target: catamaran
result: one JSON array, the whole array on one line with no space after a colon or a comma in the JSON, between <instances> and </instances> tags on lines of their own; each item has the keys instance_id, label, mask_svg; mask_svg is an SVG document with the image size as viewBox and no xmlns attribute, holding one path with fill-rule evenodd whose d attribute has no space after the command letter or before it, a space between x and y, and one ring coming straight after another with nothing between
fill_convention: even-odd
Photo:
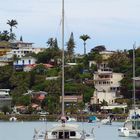
<instances>
[{"instance_id":1,"label":"catamaran","mask_svg":"<svg viewBox=\"0 0 140 140\"><path fill-rule=\"evenodd\" d=\"M137 78L135 76L135 45L133 48L133 94L134 98L133 96L134 102L134 109L130 110L129 111L129 115L127 119L124 124L124 126L119 128L118 130L119 136L128 137L140 137L140 115L137 108L136 109L135 94L135 82Z\"/></svg>"},{"instance_id":2,"label":"catamaran","mask_svg":"<svg viewBox=\"0 0 140 140\"><path fill-rule=\"evenodd\" d=\"M64 107L64 0L62 0L62 108L61 123L56 126L53 128L49 130L45 130L44 132L42 131L36 131L36 129L33 137L33 140L60 140L58 139L65 140L94 140L94 134L92 130L91 134L86 134L86 132L79 129L77 124L71 124L65 121L67 120L65 116Z\"/></svg>"}]
</instances>

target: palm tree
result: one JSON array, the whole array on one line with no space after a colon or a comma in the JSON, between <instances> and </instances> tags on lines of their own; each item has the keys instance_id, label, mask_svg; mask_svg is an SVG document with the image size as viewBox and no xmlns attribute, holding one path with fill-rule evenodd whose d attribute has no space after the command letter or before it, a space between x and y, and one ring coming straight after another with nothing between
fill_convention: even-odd
<instances>
[{"instance_id":1,"label":"palm tree","mask_svg":"<svg viewBox=\"0 0 140 140\"><path fill-rule=\"evenodd\" d=\"M80 36L80 40L81 38L84 42L84 56L86 53L86 40L91 38L90 37L90 36L84 34Z\"/></svg>"},{"instance_id":2,"label":"palm tree","mask_svg":"<svg viewBox=\"0 0 140 140\"><path fill-rule=\"evenodd\" d=\"M54 44L54 40L51 36L51 38L49 38L47 42L46 42L49 47L49 48L53 48Z\"/></svg>"},{"instance_id":3,"label":"palm tree","mask_svg":"<svg viewBox=\"0 0 140 140\"><path fill-rule=\"evenodd\" d=\"M13 27L16 27L17 28L16 24L17 25L18 24L17 21L12 19L13 20L8 20L7 24L10 26L10 35L12 32Z\"/></svg>"}]
</instances>

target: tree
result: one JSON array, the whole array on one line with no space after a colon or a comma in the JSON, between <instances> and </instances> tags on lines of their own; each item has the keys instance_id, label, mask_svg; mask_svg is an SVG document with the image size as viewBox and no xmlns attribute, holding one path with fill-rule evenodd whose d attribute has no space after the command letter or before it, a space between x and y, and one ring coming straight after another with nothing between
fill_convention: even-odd
<instances>
[{"instance_id":1,"label":"tree","mask_svg":"<svg viewBox=\"0 0 140 140\"><path fill-rule=\"evenodd\" d=\"M59 107L59 102L58 97L53 95L52 97L52 95L48 95L48 96L45 102L46 102L45 105L47 105L47 109L50 114L57 113L55 112L59 110L58 107L59 109L58 105Z\"/></svg>"},{"instance_id":2,"label":"tree","mask_svg":"<svg viewBox=\"0 0 140 140\"><path fill-rule=\"evenodd\" d=\"M57 49L58 49L58 45L57 38L55 38L54 41L54 48Z\"/></svg>"},{"instance_id":3,"label":"tree","mask_svg":"<svg viewBox=\"0 0 140 140\"><path fill-rule=\"evenodd\" d=\"M10 37L9 32L6 30L5 30L1 33L0 31L0 41L9 41Z\"/></svg>"},{"instance_id":4,"label":"tree","mask_svg":"<svg viewBox=\"0 0 140 140\"><path fill-rule=\"evenodd\" d=\"M69 62L72 58L74 53L75 44L74 40L73 31L70 36L69 40L66 45L67 45L67 50L68 58Z\"/></svg>"},{"instance_id":5,"label":"tree","mask_svg":"<svg viewBox=\"0 0 140 140\"><path fill-rule=\"evenodd\" d=\"M76 114L78 112L78 108L76 104L73 102L72 103L71 102L67 108L66 107L66 112L69 112L71 114Z\"/></svg>"},{"instance_id":6,"label":"tree","mask_svg":"<svg viewBox=\"0 0 140 140\"><path fill-rule=\"evenodd\" d=\"M98 46L97 46L92 49L91 48L91 52L101 52L106 50L105 46L104 45L100 45Z\"/></svg>"},{"instance_id":7,"label":"tree","mask_svg":"<svg viewBox=\"0 0 140 140\"><path fill-rule=\"evenodd\" d=\"M23 40L22 35L20 38L21 43Z\"/></svg>"},{"instance_id":8,"label":"tree","mask_svg":"<svg viewBox=\"0 0 140 140\"><path fill-rule=\"evenodd\" d=\"M17 25L18 24L17 21L12 19L13 20L8 20L7 24L10 26L10 38L11 40L15 40L16 38L15 32L14 34L12 31L14 26L15 27L17 28L16 24Z\"/></svg>"},{"instance_id":9,"label":"tree","mask_svg":"<svg viewBox=\"0 0 140 140\"><path fill-rule=\"evenodd\" d=\"M13 20L8 20L7 24L10 26L10 35L12 33L13 27L16 27L17 28L16 24L17 25L18 24L17 21L12 19Z\"/></svg>"},{"instance_id":10,"label":"tree","mask_svg":"<svg viewBox=\"0 0 140 140\"><path fill-rule=\"evenodd\" d=\"M80 40L81 38L84 42L84 56L86 53L86 42L89 38L90 40L90 36L84 34L80 36Z\"/></svg>"},{"instance_id":11,"label":"tree","mask_svg":"<svg viewBox=\"0 0 140 140\"><path fill-rule=\"evenodd\" d=\"M46 43L48 44L49 48L53 48L54 44L54 39L53 38L49 38L47 42Z\"/></svg>"},{"instance_id":12,"label":"tree","mask_svg":"<svg viewBox=\"0 0 140 140\"><path fill-rule=\"evenodd\" d=\"M103 99L103 101L100 101L102 107L103 106L108 106L108 102Z\"/></svg>"},{"instance_id":13,"label":"tree","mask_svg":"<svg viewBox=\"0 0 140 140\"><path fill-rule=\"evenodd\" d=\"M27 106L30 105L31 101L31 97L28 95L24 95L20 97L19 96L18 103L19 104Z\"/></svg>"},{"instance_id":14,"label":"tree","mask_svg":"<svg viewBox=\"0 0 140 140\"><path fill-rule=\"evenodd\" d=\"M2 109L2 113L3 111L6 116L6 113L10 111L9 107L7 106L3 106Z\"/></svg>"},{"instance_id":15,"label":"tree","mask_svg":"<svg viewBox=\"0 0 140 140\"><path fill-rule=\"evenodd\" d=\"M9 81L11 76L13 72L13 67L9 65L5 65L7 66L0 67L0 88L6 88L4 89L9 88L7 89L11 88L11 86L10 81Z\"/></svg>"},{"instance_id":16,"label":"tree","mask_svg":"<svg viewBox=\"0 0 140 140\"><path fill-rule=\"evenodd\" d=\"M16 37L15 33L11 33L10 35L10 39L13 40L17 39L16 38Z\"/></svg>"},{"instance_id":17,"label":"tree","mask_svg":"<svg viewBox=\"0 0 140 140\"><path fill-rule=\"evenodd\" d=\"M124 73L129 71L133 69L131 68L132 66L130 63L130 57L129 59L126 52L118 51L114 53L113 53L108 60L108 66L114 69L112 70L115 72L120 72Z\"/></svg>"},{"instance_id":18,"label":"tree","mask_svg":"<svg viewBox=\"0 0 140 140\"><path fill-rule=\"evenodd\" d=\"M54 60L53 64L55 65L56 64L57 66L57 62L58 58L61 58L61 51L60 51L58 47L58 49L54 48L47 48L45 51L41 52L36 55L37 61L39 63L51 63L52 60Z\"/></svg>"},{"instance_id":19,"label":"tree","mask_svg":"<svg viewBox=\"0 0 140 140\"><path fill-rule=\"evenodd\" d=\"M103 61L103 59L101 55L100 54L96 54L94 58L95 62L96 60L97 66L98 67Z\"/></svg>"},{"instance_id":20,"label":"tree","mask_svg":"<svg viewBox=\"0 0 140 140\"><path fill-rule=\"evenodd\" d=\"M37 74L42 75L46 75L47 71L47 68L42 64L37 65L36 67L34 67L32 71Z\"/></svg>"}]
</instances>

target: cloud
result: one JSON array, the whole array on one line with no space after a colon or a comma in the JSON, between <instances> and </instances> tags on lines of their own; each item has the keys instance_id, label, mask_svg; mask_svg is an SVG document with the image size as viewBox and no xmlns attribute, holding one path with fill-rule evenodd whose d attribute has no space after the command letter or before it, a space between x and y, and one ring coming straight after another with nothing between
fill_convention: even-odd
<instances>
[{"instance_id":1,"label":"cloud","mask_svg":"<svg viewBox=\"0 0 140 140\"><path fill-rule=\"evenodd\" d=\"M65 33L66 39L68 39L71 31L73 31L75 36L77 47L76 51L80 48L82 53L82 43L79 39L80 35L85 33L90 35L94 39L88 40L88 46L91 46L86 50L88 50L98 44L103 44L108 45L110 49L115 48L122 48L122 43L124 48L129 46L130 42L133 42L133 40L140 42L138 36L140 36L139 30L140 28L140 21L139 17L140 9L140 0L65 0ZM14 30L18 36L23 35L23 38L30 41L43 46L49 37L58 37L60 40L60 36L61 6L61 0L23 0L25 1L17 0L1 0L0 9L1 9L0 16L0 30L9 29L8 25L6 25L7 19L16 19L18 22L18 28Z\"/></svg>"}]
</instances>

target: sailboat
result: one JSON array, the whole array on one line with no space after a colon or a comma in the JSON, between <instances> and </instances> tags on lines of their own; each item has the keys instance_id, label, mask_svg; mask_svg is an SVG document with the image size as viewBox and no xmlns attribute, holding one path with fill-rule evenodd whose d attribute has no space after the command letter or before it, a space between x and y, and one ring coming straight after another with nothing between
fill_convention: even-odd
<instances>
[{"instance_id":1,"label":"sailboat","mask_svg":"<svg viewBox=\"0 0 140 140\"><path fill-rule=\"evenodd\" d=\"M109 115L106 119L102 119L101 122L101 124L106 125L111 125L112 124L112 120Z\"/></svg>"},{"instance_id":2,"label":"sailboat","mask_svg":"<svg viewBox=\"0 0 140 140\"><path fill-rule=\"evenodd\" d=\"M36 129L33 137L33 140L60 140L58 139L65 140L69 140L67 139L74 140L94 140L94 135L93 130L91 135L87 134L86 133L86 132L79 129L77 124L71 124L65 121L67 120L65 115L64 108L65 107L64 104L64 0L62 0L62 109L61 120L60 124L59 124L53 128L49 130L47 130L44 132L40 131L36 131Z\"/></svg>"},{"instance_id":3,"label":"sailboat","mask_svg":"<svg viewBox=\"0 0 140 140\"><path fill-rule=\"evenodd\" d=\"M136 107L135 96L135 83L137 78L135 76L135 45L134 43L133 50L133 92L134 106L133 104L134 108L135 109L129 110L129 115L127 119L124 124L124 126L119 128L118 130L119 136L128 137L140 137L140 117L138 113L138 111Z\"/></svg>"}]
</instances>

